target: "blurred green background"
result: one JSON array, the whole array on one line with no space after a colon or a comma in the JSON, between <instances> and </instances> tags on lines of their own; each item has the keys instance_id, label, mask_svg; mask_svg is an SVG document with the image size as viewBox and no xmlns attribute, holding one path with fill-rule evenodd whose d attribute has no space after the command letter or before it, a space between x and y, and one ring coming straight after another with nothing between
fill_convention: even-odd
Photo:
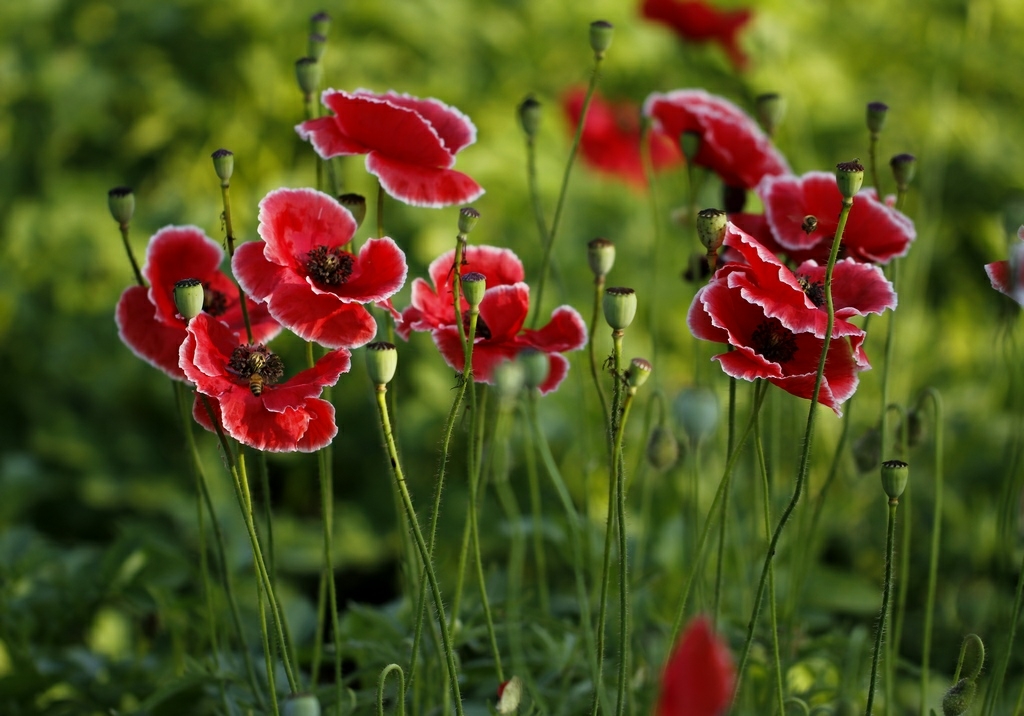
<instances>
[{"instance_id":1,"label":"blurred green background","mask_svg":"<svg viewBox=\"0 0 1024 716\"><path fill-rule=\"evenodd\" d=\"M321 8L333 16L323 85L438 97L472 117L479 141L459 155L457 167L486 187L474 240L515 249L534 282L541 256L526 189L525 151L514 108L529 91L545 105L538 160L544 203L550 218L571 139L558 99L589 76L587 24L601 17L617 26L599 88L604 97L640 103L649 92L701 86L748 109L761 91L781 92L789 108L776 142L798 174L868 154L863 105L881 99L891 108L879 156L913 152L920 162L907 210L919 231L900 284L892 395L903 402L931 384L947 402L947 501L934 662L949 675L962 634L973 630L999 644L1019 570L1018 471L1022 405L1018 306L989 288L982 264L1004 258L1024 217L1024 143L1018 137L1024 100L1024 15L1012 0L839 2L763 0L743 38L752 69L739 77L716 46L682 44L667 29L641 20L634 2L554 3L512 0L350 2L34 0L0 5L0 405L0 710L9 714L132 712L172 673L188 672L188 645L198 640L194 489L169 381L119 343L113 307L132 277L104 196L111 186L132 185L138 200L131 240L140 262L149 236L166 224L195 224L220 241L220 197L208 155L221 146L234 151L233 211L237 236L255 238L257 202L272 188L314 184L314 155L292 129L304 117L292 62L305 53L308 16ZM652 264L654 227L646 195L577 165L555 253L557 280L544 312L565 301L588 315L590 287L584 245L598 234L617 241L619 258L611 282L637 287L644 312L657 305L657 385L669 397L695 381L726 391L710 346L695 346L683 319L694 289L678 273L697 243L668 214L686 203L686 172L669 172L659 180L661 260ZM397 596L399 540L387 469L372 411L371 392L359 355L335 392L340 432L335 444L339 579L343 599L380 604ZM861 479L847 463L827 511L825 549L802 615L811 632L873 624L886 514L873 474ZM299 638L309 634L319 552L315 461L304 456L275 456L269 460L281 559ZM418 499L427 502L453 381L426 335L415 335L403 352L397 389L401 445ZM595 406L584 387L585 363L574 358L573 376L543 404L545 428L579 495L584 474L602 474L600 432L580 430L578 403ZM457 211L415 209L387 200L384 228L406 250L412 279L453 242ZM684 574L675 518L666 506L653 538L659 594L676 594ZM801 422L805 404L779 395L773 408L781 426L773 456L779 500L787 498L798 441L787 426ZM904 655L916 661L928 532L914 540ZM202 437L238 569L244 569L248 550L212 440ZM862 375L852 435L857 436L878 421L879 369ZM756 560L737 554L731 567L744 586L762 550L751 496L737 508ZM924 448L911 456L920 490L914 516L922 531L931 514L931 457ZM820 485L840 422L823 411L811 489ZM343 162L344 189L374 196L375 186L357 157ZM462 482L454 479L442 538L455 544L461 531ZM651 355L647 320L626 341L629 355ZM712 493L724 450L707 449L705 497ZM750 595L739 589L730 599L735 625L743 624ZM880 368L882 331L868 339L868 353ZM717 204L717 187L711 178L703 183L702 203ZM298 364L301 347L284 337L282 351ZM604 514L599 482L591 481L595 515ZM200 686L190 685L179 698L193 704ZM642 447L638 417L632 449Z\"/></svg>"}]
</instances>

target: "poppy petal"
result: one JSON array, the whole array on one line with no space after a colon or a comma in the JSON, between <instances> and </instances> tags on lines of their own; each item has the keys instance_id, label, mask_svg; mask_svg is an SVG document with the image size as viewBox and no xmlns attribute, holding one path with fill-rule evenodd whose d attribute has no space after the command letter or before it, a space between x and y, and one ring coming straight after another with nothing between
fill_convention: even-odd
<instances>
[{"instance_id":1,"label":"poppy petal","mask_svg":"<svg viewBox=\"0 0 1024 716\"><path fill-rule=\"evenodd\" d=\"M265 242L264 251L267 260L305 275L305 261L309 252L321 246L331 249L343 246L350 241L357 228L353 215L329 195L310 189L277 189L267 194L259 204L258 232Z\"/></svg>"},{"instance_id":2,"label":"poppy petal","mask_svg":"<svg viewBox=\"0 0 1024 716\"><path fill-rule=\"evenodd\" d=\"M400 201L415 206L438 208L471 202L483 195L484 191L470 176L454 170L407 162L389 157L380 152L374 151L367 155L366 165L367 171L376 176L387 193Z\"/></svg>"},{"instance_id":3,"label":"poppy petal","mask_svg":"<svg viewBox=\"0 0 1024 716\"><path fill-rule=\"evenodd\" d=\"M433 98L422 99L392 91L379 95L358 91L354 94L375 96L397 106L412 110L425 119L437 133L445 147L451 154L455 154L476 141L477 137L476 127L464 113L453 107Z\"/></svg>"},{"instance_id":4,"label":"poppy petal","mask_svg":"<svg viewBox=\"0 0 1024 716\"><path fill-rule=\"evenodd\" d=\"M530 346L548 353L559 353L582 348L587 342L587 327L581 315L574 309L568 306L562 306L555 309L552 315L551 321L539 330L527 330L522 333L521 340Z\"/></svg>"},{"instance_id":5,"label":"poppy petal","mask_svg":"<svg viewBox=\"0 0 1024 716\"><path fill-rule=\"evenodd\" d=\"M708 620L702 616L690 623L668 660L661 681L661 689L656 712L657 716L719 716L725 713L732 701L735 678L735 669L727 646L716 637Z\"/></svg>"},{"instance_id":6,"label":"poppy petal","mask_svg":"<svg viewBox=\"0 0 1024 716\"><path fill-rule=\"evenodd\" d=\"M279 265L268 260L265 256L265 243L261 241L252 241L241 244L236 250L232 262L232 270L242 288L247 294L260 301L266 301L272 294L275 289L286 277L287 271Z\"/></svg>"},{"instance_id":7,"label":"poppy petal","mask_svg":"<svg viewBox=\"0 0 1024 716\"><path fill-rule=\"evenodd\" d=\"M333 294L311 293L307 284L285 284L278 287L268 302L270 313L280 322L305 340L313 341L330 348L351 348L360 346L372 340L376 332L376 322L365 308L358 304L341 302Z\"/></svg>"},{"instance_id":8,"label":"poppy petal","mask_svg":"<svg viewBox=\"0 0 1024 716\"><path fill-rule=\"evenodd\" d=\"M186 336L184 323L176 324L158 320L156 316L156 308L149 298L149 290L141 286L131 286L124 291L117 304L115 316L119 336L126 346L136 355L176 380L185 380L185 376L178 364L179 349Z\"/></svg>"},{"instance_id":9,"label":"poppy petal","mask_svg":"<svg viewBox=\"0 0 1024 716\"><path fill-rule=\"evenodd\" d=\"M211 274L217 273L224 254L219 246L200 229L193 226L168 226L159 230L151 239L146 252L146 259L142 270L143 276L150 282L149 296L162 320L172 320L178 314L173 297L174 285L181 280L191 278L205 280Z\"/></svg>"},{"instance_id":10,"label":"poppy petal","mask_svg":"<svg viewBox=\"0 0 1024 716\"><path fill-rule=\"evenodd\" d=\"M319 118L308 120L295 127L297 133L303 140L311 142L314 149L321 158L326 158L364 154L372 149L344 134L334 116L326 116Z\"/></svg>"},{"instance_id":11,"label":"poppy petal","mask_svg":"<svg viewBox=\"0 0 1024 716\"><path fill-rule=\"evenodd\" d=\"M480 305L480 319L485 325L492 341L513 339L523 327L529 311L529 286L523 282L508 286L499 286L487 289Z\"/></svg>"},{"instance_id":12,"label":"poppy petal","mask_svg":"<svg viewBox=\"0 0 1024 716\"><path fill-rule=\"evenodd\" d=\"M879 315L887 309L895 309L897 305L897 297L890 282L885 278L880 268L870 264L861 263L849 258L836 262L833 270L832 297L837 316L845 318L855 315L863 316L872 313ZM819 266L815 261L808 261L800 265L794 273L814 284L824 284L826 266Z\"/></svg>"},{"instance_id":13,"label":"poppy petal","mask_svg":"<svg viewBox=\"0 0 1024 716\"><path fill-rule=\"evenodd\" d=\"M361 248L353 265L352 273L345 282L332 292L342 301L368 303L385 300L401 289L405 282L408 271L404 253L392 239L386 237L378 239L369 239Z\"/></svg>"},{"instance_id":14,"label":"poppy petal","mask_svg":"<svg viewBox=\"0 0 1024 716\"><path fill-rule=\"evenodd\" d=\"M306 400L320 396L324 387L335 385L342 374L349 372L351 365L350 353L345 349L336 349L328 352L311 367L297 374L284 383L266 388L263 393L265 408L272 412L281 412Z\"/></svg>"}]
</instances>

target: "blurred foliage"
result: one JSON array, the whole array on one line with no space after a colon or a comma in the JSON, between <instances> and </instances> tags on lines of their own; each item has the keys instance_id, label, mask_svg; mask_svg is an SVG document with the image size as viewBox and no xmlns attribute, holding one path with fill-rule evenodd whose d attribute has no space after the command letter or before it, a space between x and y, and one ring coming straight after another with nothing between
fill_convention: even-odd
<instances>
[{"instance_id":1,"label":"blurred foliage","mask_svg":"<svg viewBox=\"0 0 1024 716\"><path fill-rule=\"evenodd\" d=\"M195 224L220 239L220 199L208 155L223 145L237 155L232 191L237 235L255 237L257 203L271 188L313 184L313 154L291 128L304 117L291 62L305 52L308 15L322 7L314 2L34 0L0 4L0 370L7 378L0 429L0 709L4 714L215 713L223 675L241 673L235 658L209 659L195 556L197 537L192 477L169 381L130 354L117 338L112 308L132 277L104 198L110 186L133 185L138 206L130 240L141 261L148 236L164 224ZM535 277L541 256L525 187L524 151L514 107L530 91L545 105L537 169L549 218L570 142L558 98L588 78L587 23L601 16L617 26L600 85L604 96L641 102L649 92L698 85L747 107L759 92L780 91L789 108L777 141L797 173L867 154L864 104L881 99L891 107L879 157L910 151L920 162L908 209L919 233L901 276L892 395L906 402L928 384L940 388L947 405L945 526L933 664L949 677L962 634L977 630L998 652L1019 568L1018 505L1023 405L1019 307L990 289L981 265L1004 257L1022 218L1024 143L1016 137L1024 95L1023 16L1012 0L894 0L886 3L762 0L744 38L754 68L737 77L718 47L682 45L663 28L641 22L633 2L551 3L522 0L393 0L337 5L326 58L325 86L399 91L440 98L469 114L479 129L479 142L459 155L458 167L487 187L475 240L513 248ZM577 165L555 254L557 285L546 309L567 301L587 315L590 298L584 243L598 234L617 240L619 260L610 281L638 286L644 308L626 350L656 359L655 383L669 396L696 382L711 386L725 405L725 380L685 329L684 312L696 288L677 279L694 242L667 212L686 203L685 172L666 173L659 182L661 253L654 263L652 219L646 196ZM347 669L357 703L367 708L380 665L403 657L409 614L397 612L401 538L367 382L359 358L334 393L340 432L335 444L338 586L346 603ZM827 508L818 566L791 608L789 688L809 700L861 698L868 639L846 637L871 628L877 607L885 513L874 476L858 477L847 459ZM659 481L653 521L636 532L650 541L650 563L637 577L637 663L641 704L653 698L673 605L687 570L686 462ZM306 456L272 456L270 470L279 560L296 632L308 642L320 551L315 462ZM396 390L403 455L420 505L429 499L453 380L426 335L415 335L403 353ZM572 376L543 406L544 428L576 492L598 527L604 515L602 446L583 360L574 360ZM568 578L551 614L533 614L524 634L539 695L586 683L579 648L566 624L576 617ZM912 558L901 656L918 660L932 502L930 441L913 452ZM386 201L386 230L408 252L411 278L452 244L457 212L415 209ZM772 394L769 454L779 503L789 492L805 403ZM763 549L756 490L743 487L737 500L729 579L745 587L755 579ZM203 436L204 457L228 536L229 564L240 580L250 577L248 547L213 441ZM466 696L480 707L492 696L478 602L467 596L461 657L472 679ZM455 450L441 530L441 572L452 576L465 503L461 450ZM865 374L853 405L855 437L877 423L880 370ZM811 486L820 487L841 423L822 413ZM707 506L723 461L724 429L702 453L701 504ZM751 596L745 588L727 591L725 634L739 645ZM494 593L501 595L506 536L497 525L486 536ZM544 524L553 574L562 574L569 552L564 524ZM342 162L345 189L375 196L375 185L357 157ZM767 652L755 653L749 698L769 683ZM251 583L239 581L250 625L255 623ZM873 332L867 350L880 368L882 331ZM657 309L658 353L652 356L649 313ZM281 339L293 366L301 361L298 342ZM590 698L583 687L571 692L572 713ZM705 180L701 199L716 204L715 180ZM484 524L503 525L494 505L486 504ZM789 574L780 566L780 601L786 604ZM634 420L636 457L645 443Z\"/></svg>"}]
</instances>

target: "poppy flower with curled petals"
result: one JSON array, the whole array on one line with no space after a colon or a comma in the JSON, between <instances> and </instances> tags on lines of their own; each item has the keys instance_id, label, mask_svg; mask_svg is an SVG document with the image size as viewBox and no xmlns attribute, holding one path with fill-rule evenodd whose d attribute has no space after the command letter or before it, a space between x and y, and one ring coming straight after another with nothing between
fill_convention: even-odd
<instances>
[{"instance_id":1,"label":"poppy flower with curled petals","mask_svg":"<svg viewBox=\"0 0 1024 716\"><path fill-rule=\"evenodd\" d=\"M814 171L800 176L767 176L757 189L765 208L765 219L775 241L793 261L813 259L823 262L827 260L837 228L842 199L834 173ZM873 189L865 189L855 196L843 234L840 255L864 262L886 263L892 259L906 254L916 234L912 220L879 199ZM808 217L814 217L814 227L809 231Z\"/></svg>"},{"instance_id":2,"label":"poppy flower with curled petals","mask_svg":"<svg viewBox=\"0 0 1024 716\"><path fill-rule=\"evenodd\" d=\"M396 327L397 332L407 341L411 331L426 331L445 326L456 326L453 295L455 249L452 249L434 260L427 269L432 285L421 278L414 279L412 286L412 304L401 313L402 321ZM525 275L522 263L511 250L483 245L479 246L467 246L464 251L460 274L475 272L483 275L489 288L516 284L523 281ZM463 295L461 301L461 314L464 318L470 308Z\"/></svg>"},{"instance_id":3,"label":"poppy flower with curled petals","mask_svg":"<svg viewBox=\"0 0 1024 716\"><path fill-rule=\"evenodd\" d=\"M697 0L643 0L640 13L646 18L663 24L674 30L680 38L693 42L715 42L721 46L737 69L745 69L748 63L748 58L739 46L738 35L740 30L747 25L752 17L752 10L745 8L730 10L721 10L707 3Z\"/></svg>"},{"instance_id":4,"label":"poppy flower with curled petals","mask_svg":"<svg viewBox=\"0 0 1024 716\"><path fill-rule=\"evenodd\" d=\"M735 679L735 670L729 649L714 633L709 621L703 617L699 617L689 624L667 663L661 681L661 692L657 703L656 716L720 716L725 713L732 701Z\"/></svg>"},{"instance_id":5,"label":"poppy flower with curled petals","mask_svg":"<svg viewBox=\"0 0 1024 716\"><path fill-rule=\"evenodd\" d=\"M594 169L618 177L636 187L643 188L647 183L643 166L639 107L627 102L611 103L605 101L595 93L590 103L580 142L580 148L584 161ZM662 169L682 162L683 158L676 140L652 129L650 136L652 165L656 169ZM574 131L580 120L586 90L580 86L567 91L563 98L563 107L567 118Z\"/></svg>"},{"instance_id":6,"label":"poppy flower with curled petals","mask_svg":"<svg viewBox=\"0 0 1024 716\"><path fill-rule=\"evenodd\" d=\"M350 354L344 349L329 351L312 367L299 373L283 383L278 383L284 369L281 359L266 349L262 343L239 345L231 330L203 313L188 322L187 336L180 349L179 360L182 371L206 400L197 395L193 408L194 419L209 430L214 431L213 419L217 420L225 432L243 444L260 450L274 452L312 452L326 446L337 433L334 406L319 397L325 387L336 383L340 375L350 369Z\"/></svg>"},{"instance_id":7,"label":"poppy flower with curled petals","mask_svg":"<svg viewBox=\"0 0 1024 716\"><path fill-rule=\"evenodd\" d=\"M369 239L356 255L345 249L357 227L351 213L328 195L309 189L279 189L269 193L260 203L258 232L264 241L244 243L236 251L231 265L240 284L253 298L265 302L271 315L302 338L331 348L356 347L369 342L376 334L376 323L363 304L377 302L390 308L389 298L404 285L407 272L404 254L391 238Z\"/></svg>"},{"instance_id":8,"label":"poppy flower with curled petals","mask_svg":"<svg viewBox=\"0 0 1024 716\"><path fill-rule=\"evenodd\" d=\"M422 99L390 91L380 95L361 89L352 93L330 89L322 92L322 102L334 114L304 122L295 128L300 136L311 143L322 158L366 154L366 171L376 176L387 193L398 200L411 205L437 208L471 202L483 194L484 190L470 177L452 169L457 152L476 141L476 127L462 112L435 99Z\"/></svg>"},{"instance_id":9,"label":"poppy flower with curled petals","mask_svg":"<svg viewBox=\"0 0 1024 716\"><path fill-rule=\"evenodd\" d=\"M1024 243L1014 245L1010 253L1010 259L986 264L985 269L993 288L1010 297L1020 305L1024 307ZM1024 242L1024 225L1018 231L1017 237Z\"/></svg>"},{"instance_id":10,"label":"poppy flower with curled petals","mask_svg":"<svg viewBox=\"0 0 1024 716\"><path fill-rule=\"evenodd\" d=\"M750 380L762 378L799 397L811 399L827 326L824 290L824 268L807 262L794 274L755 239L729 223L723 244L741 254L743 261L730 262L718 270L710 282L697 293L688 313L688 324L695 337L731 345L735 350L715 356L729 376ZM864 332L846 319L854 315L877 313L896 305L895 293L876 267L859 266L855 261L838 262L833 272L833 301L836 312L822 383L815 400L841 414L839 406L853 394L858 384L857 373L871 367L863 350Z\"/></svg>"},{"instance_id":11,"label":"poppy flower with curled petals","mask_svg":"<svg viewBox=\"0 0 1024 716\"><path fill-rule=\"evenodd\" d=\"M582 348L587 341L587 330L582 318L573 308L564 305L554 310L550 323L537 330L522 330L529 311L529 287L522 282L487 289L480 305L472 356L472 371L475 382L493 383L493 370L501 361L513 359L526 347L548 354L550 370L547 379L539 387L542 393L546 394L556 389L568 372L569 362L561 353ZM432 337L448 365L461 371L466 363L457 325L446 325L432 330Z\"/></svg>"},{"instance_id":12,"label":"poppy flower with curled petals","mask_svg":"<svg viewBox=\"0 0 1024 716\"><path fill-rule=\"evenodd\" d=\"M158 231L151 239L147 248L142 274L150 284L149 288L134 285L124 291L117 305L115 316L120 338L138 356L175 379L185 380L178 363L178 351L185 338L186 322L178 313L174 300L174 286L180 280L192 278L199 280L204 288L204 312L225 323L236 336L236 344L247 338L237 285L219 269L223 256L223 250L199 228L191 226L168 226ZM247 308L255 342L268 342L280 332L280 326L270 315L265 307L247 299Z\"/></svg>"},{"instance_id":13,"label":"poppy flower with curled petals","mask_svg":"<svg viewBox=\"0 0 1024 716\"><path fill-rule=\"evenodd\" d=\"M694 163L710 170L719 176L726 186L741 189L753 189L765 177L791 173L786 160L775 148L768 137L748 115L729 101L699 89L684 89L665 93L653 93L645 100L643 113L654 121L654 127L670 137L677 138L685 132L696 132L701 139Z\"/></svg>"}]
</instances>

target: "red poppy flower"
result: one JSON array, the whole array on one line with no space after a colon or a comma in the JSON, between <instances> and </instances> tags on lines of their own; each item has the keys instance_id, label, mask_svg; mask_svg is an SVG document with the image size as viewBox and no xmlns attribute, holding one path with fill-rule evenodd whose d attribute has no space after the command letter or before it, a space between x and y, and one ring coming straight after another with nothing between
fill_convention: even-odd
<instances>
[{"instance_id":1,"label":"red poppy flower","mask_svg":"<svg viewBox=\"0 0 1024 716\"><path fill-rule=\"evenodd\" d=\"M1011 249L1010 259L986 264L985 269L993 288L1010 297L1019 304L1024 306L1024 244L1017 244ZM1024 225L1018 231L1018 238L1024 241Z\"/></svg>"},{"instance_id":2,"label":"red poppy flower","mask_svg":"<svg viewBox=\"0 0 1024 716\"><path fill-rule=\"evenodd\" d=\"M433 286L421 278L416 278L412 285L412 304L402 312L402 322L396 326L397 333L407 340L412 330L421 331L431 330L444 326L456 326L456 320L453 303L454 262L455 250L453 249L434 260L427 269ZM466 246L460 274L475 272L483 274L488 288L515 284L524 281L524 270L521 262L512 251L489 246ZM461 300L461 312L464 317L470 307L463 296Z\"/></svg>"},{"instance_id":3,"label":"red poppy flower","mask_svg":"<svg viewBox=\"0 0 1024 716\"><path fill-rule=\"evenodd\" d=\"M657 716L721 716L731 704L735 682L735 670L729 650L726 644L716 637L708 620L702 616L690 623L669 660L662 676L661 692L656 711Z\"/></svg>"},{"instance_id":4,"label":"red poppy flower","mask_svg":"<svg viewBox=\"0 0 1024 716\"><path fill-rule=\"evenodd\" d=\"M658 0L643 0L641 11L644 17L663 24L675 31L682 39L694 42L715 42L721 45L736 68L745 69L748 63L748 58L739 46L738 33L748 23L752 16L751 10L745 8L734 10L721 10L711 5L698 1Z\"/></svg>"},{"instance_id":5,"label":"red poppy flower","mask_svg":"<svg viewBox=\"0 0 1024 716\"><path fill-rule=\"evenodd\" d=\"M471 202L483 194L484 190L468 176L452 169L457 152L476 141L476 128L466 115L435 99L421 99L391 91L379 95L362 89L351 93L329 89L322 93L322 102L334 114L304 122L295 128L300 136L309 141L322 158L366 154L366 171L376 176L387 193L399 200L410 205L436 208Z\"/></svg>"},{"instance_id":6,"label":"red poppy flower","mask_svg":"<svg viewBox=\"0 0 1024 716\"><path fill-rule=\"evenodd\" d=\"M654 120L655 127L670 137L678 138L685 131L697 132L702 138L694 163L709 169L718 175L726 186L753 190L764 177L791 173L787 163L754 121L733 103L698 89L685 89L666 93L652 93L644 103L644 114Z\"/></svg>"},{"instance_id":7,"label":"red poppy flower","mask_svg":"<svg viewBox=\"0 0 1024 716\"><path fill-rule=\"evenodd\" d=\"M775 241L793 261L815 259L822 262L827 260L838 224L842 198L833 172L810 172L802 176L768 176L756 189L765 207L765 219ZM886 263L892 259L906 254L916 234L913 222L900 212L879 200L873 189L866 189L855 196L843 235L841 254L863 262ZM809 216L816 217L816 227L809 232L805 230L805 221Z\"/></svg>"},{"instance_id":8,"label":"red poppy flower","mask_svg":"<svg viewBox=\"0 0 1024 716\"><path fill-rule=\"evenodd\" d=\"M183 279L194 278L202 282L205 296L203 309L209 315L225 323L236 336L236 344L246 336L237 285L219 269L223 256L221 248L198 228L190 226L168 226L157 232L149 241L142 273L151 287L133 286L124 291L117 305L115 316L120 338L138 356L175 379L185 380L178 363L178 351L185 338L185 320L178 314L173 297L175 283ZM265 307L247 299L247 307L255 342L267 342L279 333L281 327L271 317Z\"/></svg>"},{"instance_id":9,"label":"red poppy flower","mask_svg":"<svg viewBox=\"0 0 1024 716\"><path fill-rule=\"evenodd\" d=\"M811 398L827 323L823 285L825 269L813 262L804 263L795 274L756 240L730 223L727 227L724 245L737 251L745 261L728 263L717 271L710 283L698 292L689 310L688 323L695 337L731 345L735 350L715 356L729 376L750 380L761 377L799 397ZM864 332L845 318L879 312L896 306L896 296L878 268L846 260L836 264L833 274L833 301L836 313L825 370L817 401L840 413L839 405L852 395L858 384L857 372L871 367L863 351Z\"/></svg>"},{"instance_id":10,"label":"red poppy flower","mask_svg":"<svg viewBox=\"0 0 1024 716\"><path fill-rule=\"evenodd\" d=\"M640 111L638 107L627 102L613 103L605 102L596 92L591 101L581 139L580 150L586 163L598 171L614 175L639 188L646 187L641 151ZM652 164L656 170L682 162L682 156L676 140L652 129L650 136ZM563 98L563 108L573 130L578 125L586 92L584 88L579 87L568 90Z\"/></svg>"},{"instance_id":11,"label":"red poppy flower","mask_svg":"<svg viewBox=\"0 0 1024 716\"><path fill-rule=\"evenodd\" d=\"M387 300L404 285L407 272L404 254L390 238L369 239L356 255L344 249L357 228L352 215L330 196L310 189L280 189L270 192L260 203L258 232L264 241L245 243L237 249L232 264L237 280L252 297L267 303L270 314L302 338L333 348L361 346L373 339L377 324L362 304L376 302L391 307Z\"/></svg>"},{"instance_id":12,"label":"red poppy flower","mask_svg":"<svg viewBox=\"0 0 1024 716\"><path fill-rule=\"evenodd\" d=\"M212 431L214 426L206 405L210 407L225 432L243 444L263 451L280 452L298 451L313 452L329 444L337 432L333 405L318 397L325 386L335 385L340 375L350 369L350 356L346 349L330 350L313 367L299 373L284 383L276 384L283 373L282 361L261 344L240 345L229 328L201 313L188 324L186 339L179 350L180 366L188 380L194 383L197 391L208 398L205 402L197 395L192 414L200 424Z\"/></svg>"}]
</instances>

